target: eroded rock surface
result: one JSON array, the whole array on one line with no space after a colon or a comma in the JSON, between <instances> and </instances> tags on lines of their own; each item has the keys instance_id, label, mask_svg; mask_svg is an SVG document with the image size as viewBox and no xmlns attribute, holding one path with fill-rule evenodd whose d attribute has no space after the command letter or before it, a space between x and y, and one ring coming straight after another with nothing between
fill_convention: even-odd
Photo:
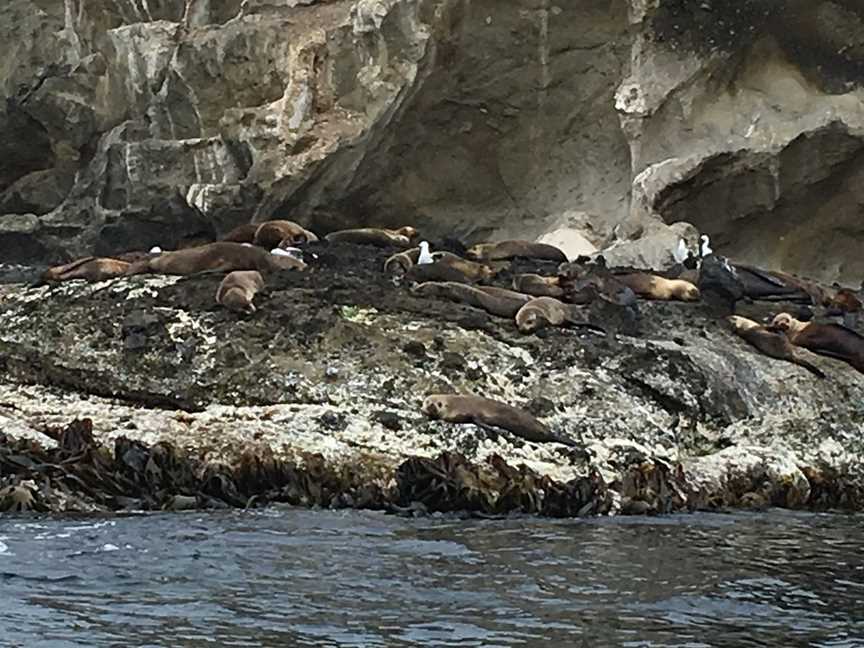
<instances>
[{"instance_id":1,"label":"eroded rock surface","mask_svg":"<svg viewBox=\"0 0 864 648\"><path fill-rule=\"evenodd\" d=\"M663 224L686 220L712 236L717 250L732 257L831 280L860 281L862 125L863 9L849 0L782 1L778 0L575 0L568 2L509 0L178 0L118 2L111 0L11 0L0 8L0 96L0 251L5 262L40 262L92 251L103 253L212 238L239 223L286 213L319 230L358 224L400 225L407 217L438 232L473 237L551 236L572 242L574 253L652 234ZM811 254L815 245L832 253ZM626 225L614 239L613 225Z\"/></svg>"},{"instance_id":2,"label":"eroded rock surface","mask_svg":"<svg viewBox=\"0 0 864 648\"><path fill-rule=\"evenodd\" d=\"M478 466L501 460L511 468L494 468L491 484L521 466L569 493L563 484L600 482L612 499L587 511L639 512L733 505L862 508L864 379L841 362L817 357L815 361L830 377L822 382L803 369L759 355L698 303L642 303L641 337L603 336L574 329L555 329L528 336L519 335L514 323L461 304L417 297L381 271L389 250L344 244L312 244L318 256L309 271L271 274L253 316L240 316L217 305L213 297L221 276L176 277L138 276L91 284L76 281L35 288L7 284L0 293L0 409L6 432L49 442L40 430L67 425L71 419L91 419L96 440L111 445L121 436L148 444L163 442L202 461L233 464L251 448L266 447L280 460L302 462L302 457L319 456L329 470L349 465L355 483L362 483L362 466L374 466L374 479L386 485L410 461L427 459L465 477L459 465ZM501 430L427 420L419 410L426 394L470 391L523 407L576 446L529 442ZM785 306L745 305L746 315L760 319ZM476 497L471 507L501 513L496 501ZM518 266L519 270L551 271L554 262ZM513 511L551 512L538 502ZM464 495L457 497L434 500L445 508Z\"/></svg>"}]
</instances>

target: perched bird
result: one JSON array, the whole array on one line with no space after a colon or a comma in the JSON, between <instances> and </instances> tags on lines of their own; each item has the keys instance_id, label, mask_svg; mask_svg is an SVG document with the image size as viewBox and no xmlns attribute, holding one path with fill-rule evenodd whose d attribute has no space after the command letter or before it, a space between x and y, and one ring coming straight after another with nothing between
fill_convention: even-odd
<instances>
[{"instance_id":1,"label":"perched bird","mask_svg":"<svg viewBox=\"0 0 864 648\"><path fill-rule=\"evenodd\" d=\"M684 239L679 239L678 244L676 248L672 254L675 261L677 263L683 264L687 259L689 255L689 251L685 242Z\"/></svg>"},{"instance_id":2,"label":"perched bird","mask_svg":"<svg viewBox=\"0 0 864 648\"><path fill-rule=\"evenodd\" d=\"M162 248L158 246L153 246L149 251L150 254L160 254L163 252Z\"/></svg>"},{"instance_id":3,"label":"perched bird","mask_svg":"<svg viewBox=\"0 0 864 648\"><path fill-rule=\"evenodd\" d=\"M434 261L432 254L430 253L429 244L427 241L423 241L419 244L420 250L420 254L416 265L432 264Z\"/></svg>"},{"instance_id":4,"label":"perched bird","mask_svg":"<svg viewBox=\"0 0 864 648\"><path fill-rule=\"evenodd\" d=\"M703 234L700 237L701 244L700 249L700 256L705 257L711 255L713 252L709 245L709 237Z\"/></svg>"}]
</instances>

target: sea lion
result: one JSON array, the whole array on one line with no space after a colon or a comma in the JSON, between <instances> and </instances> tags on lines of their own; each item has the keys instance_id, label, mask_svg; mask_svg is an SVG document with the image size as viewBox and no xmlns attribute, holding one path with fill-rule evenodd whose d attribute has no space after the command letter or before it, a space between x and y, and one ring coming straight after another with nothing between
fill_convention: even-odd
<instances>
[{"instance_id":1,"label":"sea lion","mask_svg":"<svg viewBox=\"0 0 864 648\"><path fill-rule=\"evenodd\" d=\"M324 236L328 242L343 242L364 245L372 245L382 247L390 246L408 248L411 244L411 239L417 236L417 232L415 228L408 226L396 229L370 228L349 229L333 232Z\"/></svg>"},{"instance_id":2,"label":"sea lion","mask_svg":"<svg viewBox=\"0 0 864 648\"><path fill-rule=\"evenodd\" d=\"M768 328L784 332L793 345L805 348L817 354L842 360L864 374L864 338L856 332L838 324L824 324L813 322L803 322L794 318L788 313L777 314Z\"/></svg>"},{"instance_id":3,"label":"sea lion","mask_svg":"<svg viewBox=\"0 0 864 648\"><path fill-rule=\"evenodd\" d=\"M564 290L560 285L560 278L556 276L550 277L527 273L515 275L512 281L512 286L515 291L540 297L544 296L548 297L561 298L564 294Z\"/></svg>"},{"instance_id":4,"label":"sea lion","mask_svg":"<svg viewBox=\"0 0 864 648\"><path fill-rule=\"evenodd\" d=\"M751 299L767 301L779 300L804 303L812 303L811 295L797 285L788 281L782 273L776 273L745 264L733 263L732 266L743 287L744 295Z\"/></svg>"},{"instance_id":5,"label":"sea lion","mask_svg":"<svg viewBox=\"0 0 864 648\"><path fill-rule=\"evenodd\" d=\"M477 283L490 280L496 273L492 268L486 265L466 260L454 254L447 252L436 252L432 255L433 263L413 265L407 272L407 277L411 280L419 282L430 281L457 281L461 283Z\"/></svg>"},{"instance_id":6,"label":"sea lion","mask_svg":"<svg viewBox=\"0 0 864 648\"><path fill-rule=\"evenodd\" d=\"M785 334L768 328L752 320L739 316L732 315L727 317L733 332L765 355L776 359L785 360L803 367L820 378L825 378L825 374L817 367L802 357L796 350Z\"/></svg>"},{"instance_id":7,"label":"sea lion","mask_svg":"<svg viewBox=\"0 0 864 648\"><path fill-rule=\"evenodd\" d=\"M41 276L39 283L68 281L74 279L83 279L93 282L100 281L124 275L130 266L129 262L111 258L90 256L62 265L48 268Z\"/></svg>"},{"instance_id":8,"label":"sea lion","mask_svg":"<svg viewBox=\"0 0 864 648\"><path fill-rule=\"evenodd\" d=\"M437 251L430 255L433 262L420 265L418 261L422 254L421 248L414 248L393 255L385 261L384 268L385 272L395 274L400 272L409 274L410 279L419 283L430 281L457 281L461 283L476 283L491 280L497 272L487 265L466 260L455 254L444 251Z\"/></svg>"},{"instance_id":9,"label":"sea lion","mask_svg":"<svg viewBox=\"0 0 864 648\"><path fill-rule=\"evenodd\" d=\"M862 310L862 303L855 291L841 287L837 284L834 285L835 293L829 297L825 305L829 315L842 315L844 327L855 328L858 323L859 316Z\"/></svg>"},{"instance_id":10,"label":"sea lion","mask_svg":"<svg viewBox=\"0 0 864 648\"><path fill-rule=\"evenodd\" d=\"M225 276L217 289L215 298L216 302L232 310L251 314L257 311L252 301L255 295L264 288L264 281L262 276L257 270L234 271Z\"/></svg>"},{"instance_id":11,"label":"sea lion","mask_svg":"<svg viewBox=\"0 0 864 648\"><path fill-rule=\"evenodd\" d=\"M412 290L413 294L429 297L440 297L467 304L484 310L491 314L506 318L513 318L522 306L533 298L530 296L500 288L473 286L456 282L427 282L415 286Z\"/></svg>"},{"instance_id":12,"label":"sea lion","mask_svg":"<svg viewBox=\"0 0 864 648\"><path fill-rule=\"evenodd\" d=\"M526 411L492 399L470 395L448 394L432 394L425 398L422 407L422 412L431 418L454 423L469 423L492 426L504 429L523 439L534 442L556 442L572 446L577 444L571 440L566 439L552 433L547 426Z\"/></svg>"},{"instance_id":13,"label":"sea lion","mask_svg":"<svg viewBox=\"0 0 864 648\"><path fill-rule=\"evenodd\" d=\"M641 272L629 274L615 275L615 279L628 287L639 296L660 300L698 301L700 297L700 291L696 286L687 281L676 279L666 279L657 275Z\"/></svg>"},{"instance_id":14,"label":"sea lion","mask_svg":"<svg viewBox=\"0 0 864 648\"><path fill-rule=\"evenodd\" d=\"M420 254L420 248L418 247L395 254L389 257L384 264L384 272L392 274L405 273L416 264Z\"/></svg>"},{"instance_id":15,"label":"sea lion","mask_svg":"<svg viewBox=\"0 0 864 648\"><path fill-rule=\"evenodd\" d=\"M567 258L563 251L552 245L524 240L506 240L497 242L477 244L469 248L466 254L468 258L477 261L489 261L510 259L519 257L562 262L567 262Z\"/></svg>"},{"instance_id":16,"label":"sea lion","mask_svg":"<svg viewBox=\"0 0 864 648\"><path fill-rule=\"evenodd\" d=\"M270 220L259 224L254 236L253 244L268 249L279 247L293 246L318 240L317 236L297 223L287 220Z\"/></svg>"},{"instance_id":17,"label":"sea lion","mask_svg":"<svg viewBox=\"0 0 864 648\"><path fill-rule=\"evenodd\" d=\"M525 333L532 333L542 328L550 326L556 327L564 324L588 327L595 330L605 333L602 329L584 320L581 312L573 306L562 302L552 297L536 297L521 307L515 317L515 322L520 332Z\"/></svg>"},{"instance_id":18,"label":"sea lion","mask_svg":"<svg viewBox=\"0 0 864 648\"><path fill-rule=\"evenodd\" d=\"M246 223L234 228L219 240L223 242L247 243L252 244L254 240L256 232L261 225L257 223Z\"/></svg>"},{"instance_id":19,"label":"sea lion","mask_svg":"<svg viewBox=\"0 0 864 648\"><path fill-rule=\"evenodd\" d=\"M164 253L155 257L144 259L129 266L125 274L130 275L148 273L186 275L207 271L229 272L236 270L256 270L263 272L282 270L302 270L307 267L304 262L291 256L278 256L258 247L253 247L234 242L217 242L196 247Z\"/></svg>"}]
</instances>

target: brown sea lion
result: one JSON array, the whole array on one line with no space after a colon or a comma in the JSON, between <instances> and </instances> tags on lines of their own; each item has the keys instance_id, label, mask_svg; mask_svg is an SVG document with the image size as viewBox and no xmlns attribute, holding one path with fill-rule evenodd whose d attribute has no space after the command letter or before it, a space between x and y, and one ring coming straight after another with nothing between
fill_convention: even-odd
<instances>
[{"instance_id":1,"label":"brown sea lion","mask_svg":"<svg viewBox=\"0 0 864 648\"><path fill-rule=\"evenodd\" d=\"M470 259L478 261L489 261L509 259L519 257L560 262L567 262L567 256L558 248L551 245L524 240L506 240L490 243L476 244L468 249L466 256Z\"/></svg>"},{"instance_id":2,"label":"brown sea lion","mask_svg":"<svg viewBox=\"0 0 864 648\"><path fill-rule=\"evenodd\" d=\"M262 275L257 271L250 271L234 271L225 276L217 289L215 298L216 302L234 311L249 313L254 313L256 309L253 303L253 298L265 285Z\"/></svg>"},{"instance_id":3,"label":"brown sea lion","mask_svg":"<svg viewBox=\"0 0 864 648\"><path fill-rule=\"evenodd\" d=\"M857 326L863 306L858 294L854 291L835 284L834 289L834 294L830 296L825 304L828 315L838 315L842 316L844 326L855 329Z\"/></svg>"},{"instance_id":4,"label":"brown sea lion","mask_svg":"<svg viewBox=\"0 0 864 648\"><path fill-rule=\"evenodd\" d=\"M514 276L512 283L513 289L519 292L540 297L542 296L559 298L564 295L564 290L559 284L560 278L556 276L554 277L548 277L530 273L528 274L521 274Z\"/></svg>"},{"instance_id":5,"label":"brown sea lion","mask_svg":"<svg viewBox=\"0 0 864 648\"><path fill-rule=\"evenodd\" d=\"M163 253L157 256L134 263L126 271L127 275L150 273L178 275L187 275L207 271L229 272L236 270L256 270L263 272L282 270L304 270L306 266L305 262L290 256L278 256L258 247L249 246L234 242L216 242L197 247Z\"/></svg>"},{"instance_id":6,"label":"brown sea lion","mask_svg":"<svg viewBox=\"0 0 864 648\"><path fill-rule=\"evenodd\" d=\"M784 332L793 345L805 348L817 354L842 360L856 369L864 374L864 338L856 332L838 324L824 324L813 322L803 322L794 318L788 313L777 314L768 328Z\"/></svg>"},{"instance_id":7,"label":"brown sea lion","mask_svg":"<svg viewBox=\"0 0 864 648\"><path fill-rule=\"evenodd\" d=\"M418 266L417 262L420 256L419 246L391 256L385 261L384 270L392 274L401 272L408 273L410 279L419 283L427 281L457 281L461 283L475 283L487 281L495 276L496 270L487 265L466 260L455 254L444 251L439 251L432 253L433 263Z\"/></svg>"},{"instance_id":8,"label":"brown sea lion","mask_svg":"<svg viewBox=\"0 0 864 648\"><path fill-rule=\"evenodd\" d=\"M40 282L60 282L75 279L84 279L92 282L101 281L126 274L131 263L113 258L97 257L90 256L62 265L49 268L41 275Z\"/></svg>"},{"instance_id":9,"label":"brown sea lion","mask_svg":"<svg viewBox=\"0 0 864 648\"><path fill-rule=\"evenodd\" d=\"M288 247L318 240L317 236L293 221L285 220L270 220L259 224L254 236L253 244L269 250L278 247Z\"/></svg>"},{"instance_id":10,"label":"brown sea lion","mask_svg":"<svg viewBox=\"0 0 864 648\"><path fill-rule=\"evenodd\" d=\"M765 355L773 358L787 361L798 365L808 370L820 378L825 378L825 374L817 367L802 357L801 352L797 351L784 333L772 330L752 320L739 316L727 316L733 332Z\"/></svg>"},{"instance_id":11,"label":"brown sea lion","mask_svg":"<svg viewBox=\"0 0 864 648\"><path fill-rule=\"evenodd\" d=\"M480 286L473 286L456 282L427 282L415 286L412 290L413 294L429 297L440 297L467 304L484 310L491 314L506 318L513 318L522 306L533 298L530 296L499 288Z\"/></svg>"},{"instance_id":12,"label":"brown sea lion","mask_svg":"<svg viewBox=\"0 0 864 648\"><path fill-rule=\"evenodd\" d=\"M470 395L446 394L433 394L426 397L423 403L422 410L428 417L454 423L471 423L502 428L526 440L534 442L555 442L573 446L574 442L552 433L547 426L526 411L492 399Z\"/></svg>"},{"instance_id":13,"label":"brown sea lion","mask_svg":"<svg viewBox=\"0 0 864 648\"><path fill-rule=\"evenodd\" d=\"M405 273L416 264L420 254L420 248L416 247L390 256L384 263L384 272L390 274Z\"/></svg>"},{"instance_id":14,"label":"brown sea lion","mask_svg":"<svg viewBox=\"0 0 864 648\"><path fill-rule=\"evenodd\" d=\"M255 238L255 234L261 224L257 223L246 223L233 229L220 239L223 242L247 243L252 244Z\"/></svg>"},{"instance_id":15,"label":"brown sea lion","mask_svg":"<svg viewBox=\"0 0 864 648\"><path fill-rule=\"evenodd\" d=\"M699 288L687 281L676 279L666 279L657 275L641 272L629 274L615 275L615 279L627 286L635 293L640 296L658 300L698 301L700 297Z\"/></svg>"},{"instance_id":16,"label":"brown sea lion","mask_svg":"<svg viewBox=\"0 0 864 648\"><path fill-rule=\"evenodd\" d=\"M333 232L324 237L330 242L343 242L364 245L372 245L382 247L391 246L407 248L411 245L411 239L417 236L417 230L412 227L406 226L398 229L368 228L350 229Z\"/></svg>"},{"instance_id":17,"label":"brown sea lion","mask_svg":"<svg viewBox=\"0 0 864 648\"><path fill-rule=\"evenodd\" d=\"M600 332L605 332L598 327L584 320L582 313L574 306L551 297L536 297L520 308L515 317L515 322L520 332L525 333L530 333L549 326L555 327L565 325L572 325L589 327Z\"/></svg>"}]
</instances>

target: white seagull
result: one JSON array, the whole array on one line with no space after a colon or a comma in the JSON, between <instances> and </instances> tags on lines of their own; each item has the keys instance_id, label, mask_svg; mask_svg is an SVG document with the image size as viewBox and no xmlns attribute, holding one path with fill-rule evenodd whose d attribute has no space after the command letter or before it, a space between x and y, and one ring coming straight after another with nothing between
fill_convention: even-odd
<instances>
[{"instance_id":1,"label":"white seagull","mask_svg":"<svg viewBox=\"0 0 864 648\"><path fill-rule=\"evenodd\" d=\"M689 251L683 238L680 238L676 248L672 254L675 261L680 264L684 263L689 255Z\"/></svg>"},{"instance_id":2,"label":"white seagull","mask_svg":"<svg viewBox=\"0 0 864 648\"><path fill-rule=\"evenodd\" d=\"M701 235L700 238L701 243L700 252L700 256L704 257L712 254L713 252L709 245L709 237L706 235Z\"/></svg>"},{"instance_id":3,"label":"white seagull","mask_svg":"<svg viewBox=\"0 0 864 648\"><path fill-rule=\"evenodd\" d=\"M417 263L419 265L428 264L432 264L434 261L432 254L430 253L429 244L427 241L423 241L419 244L420 250L420 254Z\"/></svg>"}]
</instances>

